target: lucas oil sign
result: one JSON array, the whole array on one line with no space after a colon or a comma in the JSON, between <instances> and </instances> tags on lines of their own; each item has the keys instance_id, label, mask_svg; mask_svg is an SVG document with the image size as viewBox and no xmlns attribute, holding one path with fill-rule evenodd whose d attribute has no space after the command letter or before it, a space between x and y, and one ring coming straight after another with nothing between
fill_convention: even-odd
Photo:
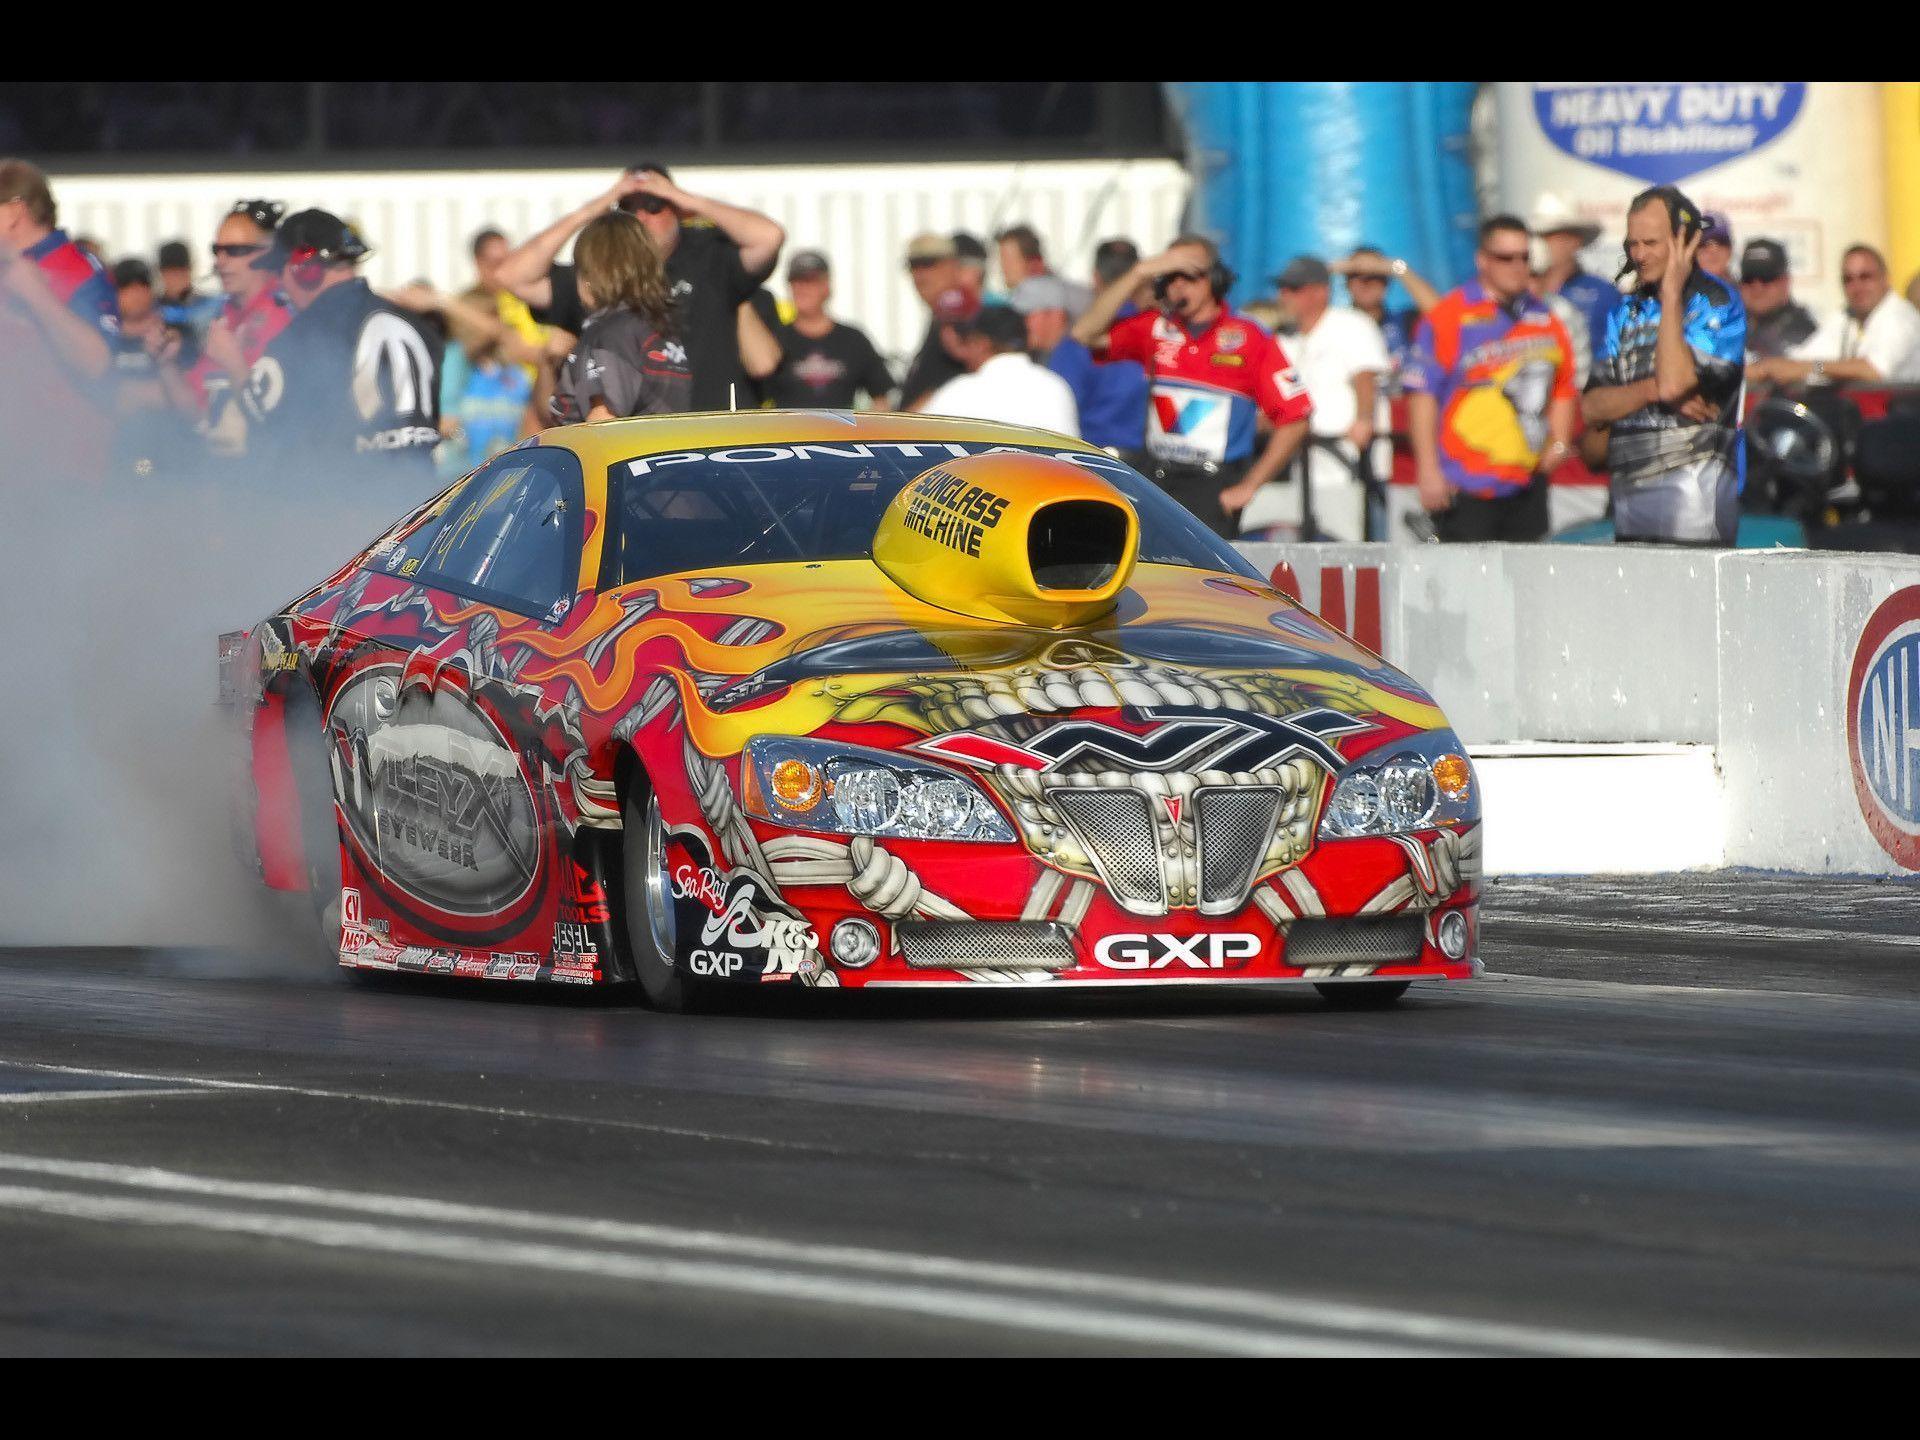
<instances>
[{"instance_id":1,"label":"lucas oil sign","mask_svg":"<svg viewBox=\"0 0 1920 1440\"><path fill-rule=\"evenodd\" d=\"M1862 815L1878 843L1904 868L1920 871L1920 587L1909 587L1893 593L1872 613L1858 641L1849 677L1846 714L1850 769Z\"/></svg>"},{"instance_id":2,"label":"lucas oil sign","mask_svg":"<svg viewBox=\"0 0 1920 1440\"><path fill-rule=\"evenodd\" d=\"M1541 128L1553 145L1568 154L1651 184L1676 184L1704 170L1749 153L1779 137L1800 113L1805 97L1805 82L1665 82L1661 83L1537 84L1533 87L1534 110Z\"/></svg>"}]
</instances>

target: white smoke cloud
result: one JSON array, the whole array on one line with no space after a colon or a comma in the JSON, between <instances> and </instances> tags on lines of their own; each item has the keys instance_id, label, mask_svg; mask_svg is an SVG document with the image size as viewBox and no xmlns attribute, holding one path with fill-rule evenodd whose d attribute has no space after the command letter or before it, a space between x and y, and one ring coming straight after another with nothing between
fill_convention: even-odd
<instances>
[{"instance_id":1,"label":"white smoke cloud","mask_svg":"<svg viewBox=\"0 0 1920 1440\"><path fill-rule=\"evenodd\" d=\"M75 458L56 417L21 412L0 382L0 945L300 945L305 937L288 936L291 907L272 904L235 851L228 816L228 776L240 757L239 738L218 706L217 635L247 627L325 577L422 497L420 486L385 493L316 464L304 475L271 474L244 463L203 465L196 474L89 474Z\"/></svg>"}]
</instances>

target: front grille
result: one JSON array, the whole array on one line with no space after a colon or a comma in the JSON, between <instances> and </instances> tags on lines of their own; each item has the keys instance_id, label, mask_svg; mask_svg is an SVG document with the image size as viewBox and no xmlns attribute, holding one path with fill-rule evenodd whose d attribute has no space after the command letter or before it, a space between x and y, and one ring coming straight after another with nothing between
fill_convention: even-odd
<instances>
[{"instance_id":1,"label":"front grille","mask_svg":"<svg viewBox=\"0 0 1920 1440\"><path fill-rule=\"evenodd\" d=\"M1282 963L1296 967L1349 964L1384 964L1408 962L1419 958L1424 936L1424 921L1417 916L1296 919L1288 930Z\"/></svg>"},{"instance_id":2,"label":"front grille","mask_svg":"<svg viewBox=\"0 0 1920 1440\"><path fill-rule=\"evenodd\" d=\"M1237 910L1244 902L1268 848L1282 799L1281 791L1270 787L1207 787L1196 790L1193 800L1198 839L1200 874L1200 911L1205 914L1225 914Z\"/></svg>"},{"instance_id":3,"label":"front grille","mask_svg":"<svg viewBox=\"0 0 1920 1440\"><path fill-rule=\"evenodd\" d=\"M1050 790L1048 798L1069 821L1115 899L1131 913L1165 914L1167 906L1159 841L1147 795L1133 788L1059 788Z\"/></svg>"},{"instance_id":4,"label":"front grille","mask_svg":"<svg viewBox=\"0 0 1920 1440\"><path fill-rule=\"evenodd\" d=\"M901 922L894 927L906 964L913 969L950 969L1021 968L1060 971L1074 967L1075 957L1068 928L1052 922L958 923Z\"/></svg>"}]
</instances>

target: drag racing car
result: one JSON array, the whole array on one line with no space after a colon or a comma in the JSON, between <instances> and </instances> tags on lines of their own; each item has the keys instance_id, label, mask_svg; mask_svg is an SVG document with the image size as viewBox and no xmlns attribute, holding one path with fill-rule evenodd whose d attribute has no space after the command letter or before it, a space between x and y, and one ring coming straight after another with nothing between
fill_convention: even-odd
<instances>
[{"instance_id":1,"label":"drag racing car","mask_svg":"<svg viewBox=\"0 0 1920 1440\"><path fill-rule=\"evenodd\" d=\"M826 987L1310 983L1345 1004L1390 1003L1412 979L1475 976L1481 816L1474 768L1432 698L1404 675L1297 605L1135 470L1105 452L1048 432L917 415L757 411L638 419L555 429L495 458L417 510L313 589L224 645L224 683L245 740L237 806L241 837L267 886L306 893L342 966L516 981L638 985L656 1008L683 1010L733 984Z\"/></svg>"}]
</instances>

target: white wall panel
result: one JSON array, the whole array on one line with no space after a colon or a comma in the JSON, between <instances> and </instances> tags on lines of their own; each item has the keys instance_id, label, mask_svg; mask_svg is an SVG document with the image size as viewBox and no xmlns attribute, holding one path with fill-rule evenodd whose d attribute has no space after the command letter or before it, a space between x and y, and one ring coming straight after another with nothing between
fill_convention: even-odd
<instances>
[{"instance_id":1,"label":"white wall panel","mask_svg":"<svg viewBox=\"0 0 1920 1440\"><path fill-rule=\"evenodd\" d=\"M674 176L684 188L768 212L789 229L788 249L821 248L835 265L837 313L868 330L882 351L899 363L919 345L927 320L904 271L904 244L918 231L968 229L990 241L991 230L1020 220L1036 225L1060 271L1081 280L1090 274L1092 249L1101 239L1124 234L1149 251L1173 237L1187 194L1186 174L1175 161L1152 159L981 164L740 167L688 167ZM317 205L356 221L375 250L366 270L374 284L387 287L421 276L446 289L470 283L469 238L488 223L519 240L607 186L614 177L604 170L462 171L52 176L65 228L102 238L110 261L129 254L149 257L165 239L186 238L202 265L217 222L238 198L273 197L296 209ZM784 273L777 271L771 287L784 296Z\"/></svg>"}]
</instances>

